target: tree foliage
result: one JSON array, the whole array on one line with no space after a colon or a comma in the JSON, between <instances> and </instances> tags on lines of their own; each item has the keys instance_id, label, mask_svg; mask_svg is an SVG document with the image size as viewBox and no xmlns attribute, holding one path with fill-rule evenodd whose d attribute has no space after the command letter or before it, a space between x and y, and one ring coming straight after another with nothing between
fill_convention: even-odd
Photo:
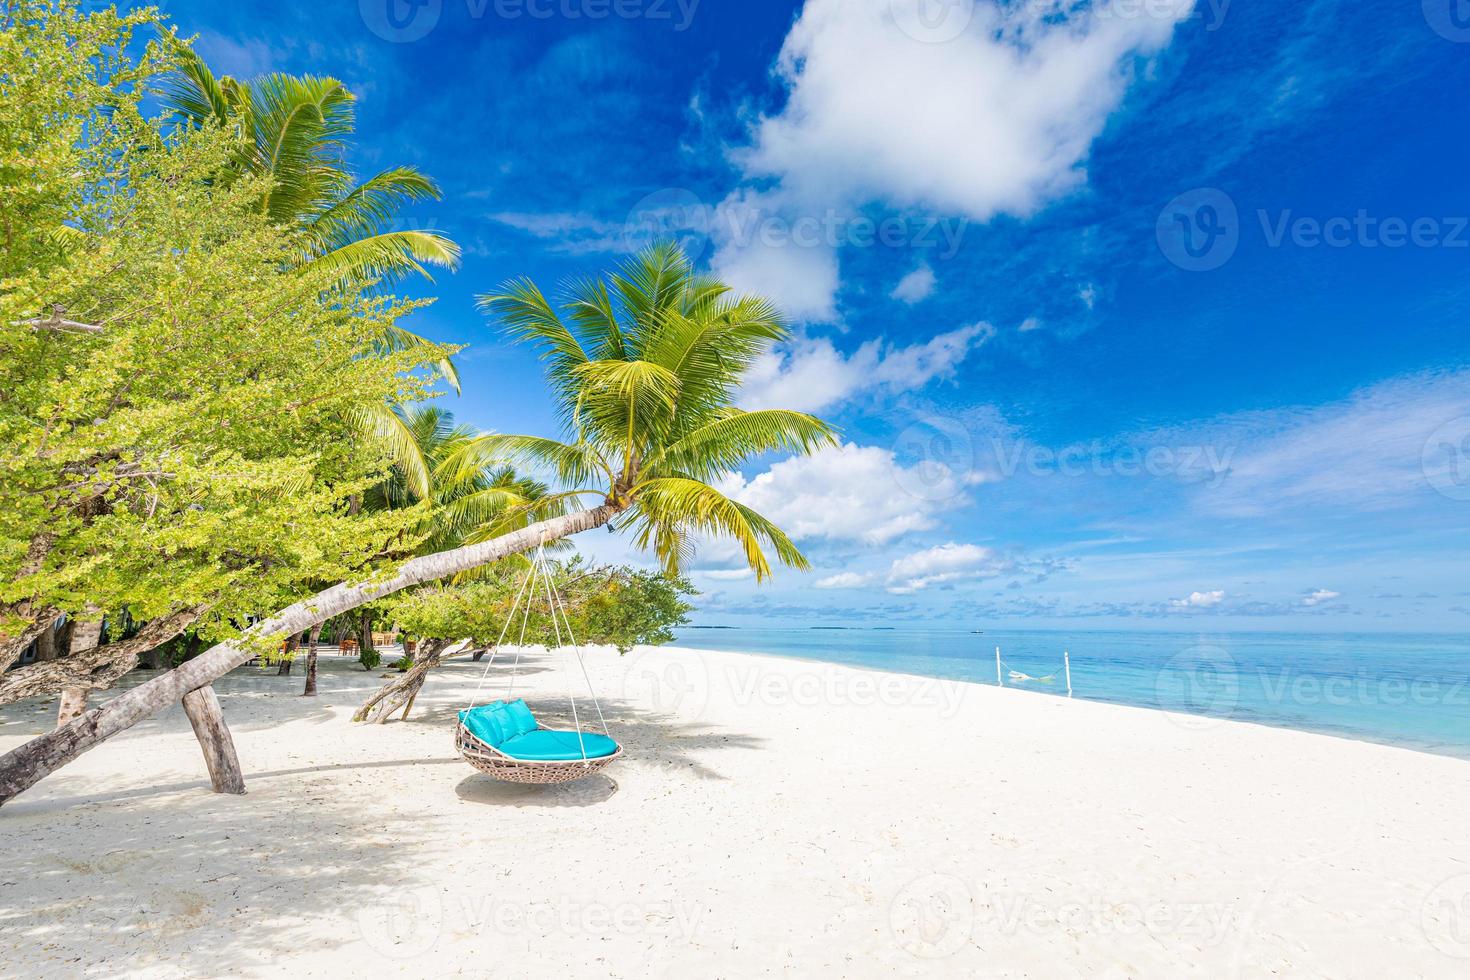
<instances>
[{"instance_id":1,"label":"tree foliage","mask_svg":"<svg viewBox=\"0 0 1470 980\"><path fill-rule=\"evenodd\" d=\"M248 618L317 582L363 574L415 517L410 511L354 513L346 501L377 483L388 466L385 450L360 436L359 415L423 396L429 379L418 367L445 354L442 349L381 353L379 337L416 306L342 281L331 268L299 265L302 231L273 223L258 205L269 179L248 175L227 180L242 149L239 132L221 125L174 132L143 111L149 86L173 66L170 48L154 40L142 48L132 35L155 20L151 13L82 12L69 2L9 5L10 22L0 36L0 226L8 243L0 260L0 554L0 670L11 663L38 628L65 613L126 608L139 621L189 611L210 636L232 635Z\"/></svg>"},{"instance_id":2,"label":"tree foliage","mask_svg":"<svg viewBox=\"0 0 1470 980\"><path fill-rule=\"evenodd\" d=\"M684 599L695 594L692 585L681 577L623 566L590 566L579 557L565 562L549 562L551 581L560 600L555 624L543 580L538 579L531 590L522 590L527 574L524 563L502 562L483 579L465 584L430 587L403 594L386 603L385 614L409 635L422 639L457 640L468 638L479 648L495 644L504 630L506 644L554 647L575 638L580 644L611 645L624 654L637 645L658 645L673 641L673 628L685 622L692 607Z\"/></svg>"}]
</instances>

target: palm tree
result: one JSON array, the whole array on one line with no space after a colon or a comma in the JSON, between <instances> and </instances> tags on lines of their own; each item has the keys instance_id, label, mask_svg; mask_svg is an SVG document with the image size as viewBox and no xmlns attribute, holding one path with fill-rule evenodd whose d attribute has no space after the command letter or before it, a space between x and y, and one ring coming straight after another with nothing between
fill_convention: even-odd
<instances>
[{"instance_id":1,"label":"palm tree","mask_svg":"<svg viewBox=\"0 0 1470 980\"><path fill-rule=\"evenodd\" d=\"M779 313L763 298L733 295L724 283L695 273L677 247L664 245L643 252L604 280L577 283L566 296L564 320L531 281L517 280L482 301L484 307L512 336L539 346L567 438L494 435L478 437L454 456L453 472L481 471L489 460L523 459L549 465L570 488L544 500L573 500L592 493L601 499L592 506L538 519L490 539L408 559L392 575L340 583L291 605L253 627L248 638L288 635L408 587L449 577L617 520L673 569L687 556L697 533L731 537L741 544L750 567L763 579L771 573L766 546L785 564L804 569L806 561L784 532L753 510L721 494L710 482L767 452L808 453L837 442L832 428L810 415L783 410L741 411L733 406L743 377L756 357L787 335ZM252 656L249 642L226 642L0 757L0 804L107 738L187 696L218 791L243 792L243 782L209 684Z\"/></svg>"},{"instance_id":2,"label":"palm tree","mask_svg":"<svg viewBox=\"0 0 1470 980\"><path fill-rule=\"evenodd\" d=\"M569 488L562 497L600 496L642 547L652 550L670 572L678 572L699 534L734 538L759 581L771 575L767 546L783 564L805 569L806 561L784 532L752 509L728 497L711 485L749 460L769 452L807 453L836 442L833 429L812 415L786 410L742 411L733 406L743 375L757 356L788 335L778 311L763 298L736 295L718 279L696 273L677 245L650 247L603 280L582 280L569 287L560 316L533 282L522 278L505 284L501 292L481 297L480 306L516 339L538 347L567 439L501 434L483 436L466 444L457 455L459 465L473 469L488 459L510 459L549 467Z\"/></svg>"},{"instance_id":3,"label":"palm tree","mask_svg":"<svg viewBox=\"0 0 1470 980\"><path fill-rule=\"evenodd\" d=\"M347 279L396 278L412 272L429 277L425 265L455 268L460 252L456 243L433 231L389 229L402 205L441 197L434 182L415 168L404 166L387 169L359 185L347 169L345 154L354 126L354 95L335 78L274 73L243 83L227 76L216 77L198 54L167 34L178 65L162 98L166 107L188 125L239 126L245 144L235 164L238 172L269 177L269 184L261 199L262 210L275 223L299 227L305 244L299 263L334 269Z\"/></svg>"},{"instance_id":4,"label":"palm tree","mask_svg":"<svg viewBox=\"0 0 1470 980\"><path fill-rule=\"evenodd\" d=\"M420 526L412 530L420 537L411 554L427 554L485 540L522 526L532 519L564 513L566 504L563 496L551 497L546 485L518 475L512 466L492 462L477 469L463 466L465 447L475 444L481 434L468 425L455 423L452 413L432 405L393 408L413 447L412 457L393 464L386 478L364 496L365 509L403 509L428 499L433 505ZM428 479L423 481L416 469L421 466Z\"/></svg>"}]
</instances>

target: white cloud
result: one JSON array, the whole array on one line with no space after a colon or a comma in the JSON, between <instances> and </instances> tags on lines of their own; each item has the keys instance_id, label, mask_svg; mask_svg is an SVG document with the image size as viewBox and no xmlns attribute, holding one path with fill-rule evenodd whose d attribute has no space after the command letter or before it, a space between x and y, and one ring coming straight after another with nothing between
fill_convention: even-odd
<instances>
[{"instance_id":1,"label":"white cloud","mask_svg":"<svg viewBox=\"0 0 1470 980\"><path fill-rule=\"evenodd\" d=\"M1126 93L1136 58L1162 50L1194 0L1120 0L1113 4L950 2L948 13L960 12L962 29L940 43L925 43L932 0L808 0L784 42L774 70L788 91L779 113L758 119L747 145L730 153L749 181L765 189L740 188L720 205L713 267L727 280L774 298L799 320L825 322L835 319L842 234L802 244L792 233L778 241L728 233L732 218L751 211L777 216L776 224L790 231L803 219L821 218L822 227L852 219L867 204L986 220L1000 212L1025 217L1084 182L1087 152Z\"/></svg>"},{"instance_id":2,"label":"white cloud","mask_svg":"<svg viewBox=\"0 0 1470 980\"><path fill-rule=\"evenodd\" d=\"M936 277L932 269L926 264L922 264L902 278L890 294L890 297L910 305L916 304L933 294L936 284Z\"/></svg>"},{"instance_id":3,"label":"white cloud","mask_svg":"<svg viewBox=\"0 0 1470 980\"><path fill-rule=\"evenodd\" d=\"M575 255L630 251L629 231L626 223L606 221L586 212L498 212L485 216L491 221L517 230L548 243L548 250Z\"/></svg>"},{"instance_id":4,"label":"white cloud","mask_svg":"<svg viewBox=\"0 0 1470 980\"><path fill-rule=\"evenodd\" d=\"M1035 317L1030 317L1023 321L1018 327L1018 331L1022 333L1031 332L1040 329L1043 325L1041 321Z\"/></svg>"},{"instance_id":5,"label":"white cloud","mask_svg":"<svg viewBox=\"0 0 1470 980\"><path fill-rule=\"evenodd\" d=\"M892 562L887 578L887 591L894 594L910 594L934 585L966 579L991 578L1013 569L1014 563L999 556L991 549L975 545L950 542L907 555Z\"/></svg>"},{"instance_id":6,"label":"white cloud","mask_svg":"<svg viewBox=\"0 0 1470 980\"><path fill-rule=\"evenodd\" d=\"M1286 511L1374 511L1450 502L1459 486L1465 455L1458 441L1470 434L1470 370L1409 376L1388 380L1356 392L1346 399L1307 409L1289 409L1232 416L1197 429L1188 435L1203 445L1222 447L1231 454L1228 473L1198 496L1201 507L1232 516L1258 516ZM1439 498L1430 488L1451 489Z\"/></svg>"},{"instance_id":7,"label":"white cloud","mask_svg":"<svg viewBox=\"0 0 1470 980\"><path fill-rule=\"evenodd\" d=\"M926 342L898 348L876 339L864 343L850 355L844 355L826 338L798 338L780 351L760 356L750 368L739 402L748 409L774 407L816 412L865 392L904 391L917 389L934 380L951 377L959 364L994 335L994 327L984 322L941 333Z\"/></svg>"},{"instance_id":8,"label":"white cloud","mask_svg":"<svg viewBox=\"0 0 1470 980\"><path fill-rule=\"evenodd\" d=\"M732 194L715 209L711 236L717 249L711 260L712 272L739 292L755 293L771 300L788 316L802 322L830 322L836 318L836 295L839 284L838 265L835 245L820 238L807 242L784 235L763 234L763 230L790 229L795 218L782 206L778 196L743 189Z\"/></svg>"},{"instance_id":9,"label":"white cloud","mask_svg":"<svg viewBox=\"0 0 1470 980\"><path fill-rule=\"evenodd\" d=\"M862 588L869 585L873 582L874 576L868 573L842 572L819 579L814 584L815 588L827 590L836 589L853 589Z\"/></svg>"},{"instance_id":10,"label":"white cloud","mask_svg":"<svg viewBox=\"0 0 1470 980\"><path fill-rule=\"evenodd\" d=\"M1312 607L1331 602L1341 597L1341 593L1326 589L1317 589L1301 599L1302 606Z\"/></svg>"},{"instance_id":11,"label":"white cloud","mask_svg":"<svg viewBox=\"0 0 1470 980\"><path fill-rule=\"evenodd\" d=\"M1171 600L1170 605L1175 608L1184 609L1212 608L1221 604L1225 598L1225 592L1221 590L1214 590L1206 592L1194 591L1184 598Z\"/></svg>"},{"instance_id":12,"label":"white cloud","mask_svg":"<svg viewBox=\"0 0 1470 980\"><path fill-rule=\"evenodd\" d=\"M1193 0L1155 0L1151 3L1101 4L1068 11L1072 3L1003 4L977 0L963 31L940 44L912 37L925 15L916 7L929 0L809 0L784 42L775 71L790 91L781 112L758 122L751 147L736 155L750 176L777 176L785 189L808 201L836 204L884 201L901 207L920 206L985 220L999 212L1025 216L1082 182L1088 149L1126 93L1134 58L1161 50L1193 7Z\"/></svg>"},{"instance_id":13,"label":"white cloud","mask_svg":"<svg viewBox=\"0 0 1470 980\"><path fill-rule=\"evenodd\" d=\"M881 545L910 533L936 527L936 515L947 507L962 504L963 481L949 473L905 468L895 460L892 450L847 444L840 448L824 449L812 455L784 460L750 480L735 473L719 484L721 490L770 519L798 541L827 540Z\"/></svg>"}]
</instances>

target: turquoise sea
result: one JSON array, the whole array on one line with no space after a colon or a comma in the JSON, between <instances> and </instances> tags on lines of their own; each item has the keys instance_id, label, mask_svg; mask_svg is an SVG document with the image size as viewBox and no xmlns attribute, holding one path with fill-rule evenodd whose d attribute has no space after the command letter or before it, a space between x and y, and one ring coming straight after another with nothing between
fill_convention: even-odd
<instances>
[{"instance_id":1,"label":"turquoise sea","mask_svg":"<svg viewBox=\"0 0 1470 980\"><path fill-rule=\"evenodd\" d=\"M1070 652L1072 693L1079 698L1179 711L1317 732L1470 758L1470 636L1442 634L1173 633L1108 631L967 631L934 629L684 628L677 634L680 646L755 652L991 684L997 683L995 647L1001 648L1003 683L1045 696L1066 696L1063 651ZM1039 678L1053 675L1051 682L1011 680L1012 670Z\"/></svg>"}]
</instances>

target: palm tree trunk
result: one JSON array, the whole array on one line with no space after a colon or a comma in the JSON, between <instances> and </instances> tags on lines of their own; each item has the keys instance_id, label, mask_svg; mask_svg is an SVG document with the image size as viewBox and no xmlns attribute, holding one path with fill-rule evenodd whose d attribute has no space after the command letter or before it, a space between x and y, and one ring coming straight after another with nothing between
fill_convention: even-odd
<instances>
[{"instance_id":1,"label":"palm tree trunk","mask_svg":"<svg viewBox=\"0 0 1470 980\"><path fill-rule=\"evenodd\" d=\"M220 643L195 658L116 697L52 732L38 737L0 757L0 805L96 745L201 688L250 659L251 651L229 643ZM396 574L383 580L338 584L290 606L248 631L253 637L295 633L374 600L409 587L482 566L545 543L607 524L622 509L610 503L598 507L542 521L491 540L405 561Z\"/></svg>"},{"instance_id":2,"label":"palm tree trunk","mask_svg":"<svg viewBox=\"0 0 1470 980\"><path fill-rule=\"evenodd\" d=\"M318 647L323 627L323 623L318 623L310 629L306 662L306 678L303 696L317 696L317 679Z\"/></svg>"}]
</instances>

